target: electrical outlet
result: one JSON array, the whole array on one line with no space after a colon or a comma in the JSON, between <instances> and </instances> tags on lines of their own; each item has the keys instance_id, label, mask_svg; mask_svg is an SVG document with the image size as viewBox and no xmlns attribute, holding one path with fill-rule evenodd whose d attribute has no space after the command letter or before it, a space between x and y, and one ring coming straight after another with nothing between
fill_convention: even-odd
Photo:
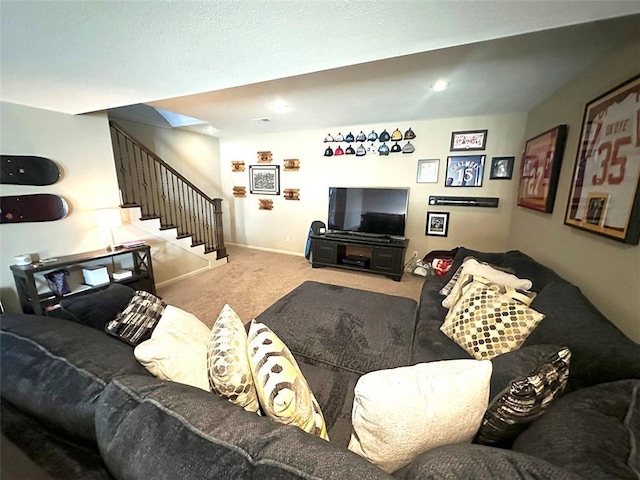
<instances>
[{"instance_id":1,"label":"electrical outlet","mask_svg":"<svg viewBox=\"0 0 640 480\"><path fill-rule=\"evenodd\" d=\"M413 251L413 257L417 257L418 255L418 251Z\"/></svg>"}]
</instances>

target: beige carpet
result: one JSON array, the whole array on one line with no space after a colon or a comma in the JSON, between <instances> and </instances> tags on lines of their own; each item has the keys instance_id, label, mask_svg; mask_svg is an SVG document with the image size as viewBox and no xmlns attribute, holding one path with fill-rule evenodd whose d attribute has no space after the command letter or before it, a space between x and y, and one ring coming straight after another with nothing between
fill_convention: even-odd
<instances>
[{"instance_id":1,"label":"beige carpet","mask_svg":"<svg viewBox=\"0 0 640 480\"><path fill-rule=\"evenodd\" d=\"M336 268L321 268L313 269L305 257L261 251L240 246L228 246L229 260L227 264L158 289L158 293L167 304L174 305L193 314L210 327L212 326L225 303L229 304L238 314L244 322L248 322L280 298L305 281L310 280L394 295L412 298L418 301L424 278L405 273L400 283L386 277L368 273L344 270Z\"/></svg>"}]
</instances>

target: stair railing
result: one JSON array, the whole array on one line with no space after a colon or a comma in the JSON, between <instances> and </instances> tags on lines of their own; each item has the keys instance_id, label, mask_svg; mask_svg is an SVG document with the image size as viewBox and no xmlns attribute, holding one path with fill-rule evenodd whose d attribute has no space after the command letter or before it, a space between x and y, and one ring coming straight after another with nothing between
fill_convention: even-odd
<instances>
[{"instance_id":1,"label":"stair railing","mask_svg":"<svg viewBox=\"0 0 640 480\"><path fill-rule=\"evenodd\" d=\"M223 233L221 198L210 198L170 165L114 122L110 121L110 128L122 208L139 207L142 213L141 220L160 219L161 230L177 228L177 238L192 237L192 247L203 245L205 253L216 252L216 259L227 257Z\"/></svg>"}]
</instances>

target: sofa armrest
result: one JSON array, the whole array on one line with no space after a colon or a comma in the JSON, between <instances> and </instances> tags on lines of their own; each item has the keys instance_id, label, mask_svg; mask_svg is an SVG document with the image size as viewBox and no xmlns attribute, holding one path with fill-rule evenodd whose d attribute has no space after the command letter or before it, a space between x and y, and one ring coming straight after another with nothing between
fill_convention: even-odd
<instances>
[{"instance_id":1,"label":"sofa armrest","mask_svg":"<svg viewBox=\"0 0 640 480\"><path fill-rule=\"evenodd\" d=\"M409 465L394 473L394 477L401 480L419 480L423 479L444 480L464 479L469 480L483 480L488 478L499 479L536 479L547 478L557 480L581 480L581 477L541 459L528 455L498 448L472 444L452 444L436 448L422 454Z\"/></svg>"}]
</instances>

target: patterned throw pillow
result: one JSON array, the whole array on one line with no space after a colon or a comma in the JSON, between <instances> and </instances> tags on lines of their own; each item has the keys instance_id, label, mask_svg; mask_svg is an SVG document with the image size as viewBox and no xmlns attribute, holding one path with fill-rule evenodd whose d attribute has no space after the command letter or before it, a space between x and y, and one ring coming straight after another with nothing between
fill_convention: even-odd
<instances>
[{"instance_id":1,"label":"patterned throw pillow","mask_svg":"<svg viewBox=\"0 0 640 480\"><path fill-rule=\"evenodd\" d=\"M488 264L480 262L473 258L469 258L464 263L460 278L452 288L450 292L442 302L442 306L446 308L450 308L455 304L456 300L460 293L461 281L465 274L481 276L497 284L503 285L523 290L528 290L532 288L532 284L531 280L525 279L521 279L514 275L496 268Z\"/></svg>"},{"instance_id":2,"label":"patterned throw pillow","mask_svg":"<svg viewBox=\"0 0 640 480\"><path fill-rule=\"evenodd\" d=\"M259 400L264 413L279 423L296 425L307 432L328 440L327 430L324 418L319 406L304 377L296 361L284 343L266 325L258 323L254 320L251 324L248 336L248 349L249 359Z\"/></svg>"},{"instance_id":3,"label":"patterned throw pillow","mask_svg":"<svg viewBox=\"0 0 640 480\"><path fill-rule=\"evenodd\" d=\"M544 315L530 308L522 301L529 296L516 290L484 280L478 282L478 277L473 277L473 281L467 284L468 278L462 277L464 286L455 304L449 311L440 330L477 360L489 360L497 355L518 349L528 336L543 319Z\"/></svg>"},{"instance_id":4,"label":"patterned throw pillow","mask_svg":"<svg viewBox=\"0 0 640 480\"><path fill-rule=\"evenodd\" d=\"M150 338L152 333L164 311L166 305L161 299L146 291L138 290L129 302L126 308L116 316L116 318L106 324L105 331L125 342L135 346Z\"/></svg>"},{"instance_id":5,"label":"patterned throw pillow","mask_svg":"<svg viewBox=\"0 0 640 480\"><path fill-rule=\"evenodd\" d=\"M544 360L540 366L526 376L515 380L502 392L495 397L490 404L485 414L475 442L487 445L498 445L512 440L516 437L526 428L528 424L542 415L554 401L562 395L568 379L571 354L569 348L564 347Z\"/></svg>"},{"instance_id":6,"label":"patterned throw pillow","mask_svg":"<svg viewBox=\"0 0 640 480\"><path fill-rule=\"evenodd\" d=\"M211 390L221 396L251 412L258 412L260 408L247 353L247 335L243 323L237 314L229 305L225 305L213 326L209 338L207 352L207 366Z\"/></svg>"}]
</instances>

